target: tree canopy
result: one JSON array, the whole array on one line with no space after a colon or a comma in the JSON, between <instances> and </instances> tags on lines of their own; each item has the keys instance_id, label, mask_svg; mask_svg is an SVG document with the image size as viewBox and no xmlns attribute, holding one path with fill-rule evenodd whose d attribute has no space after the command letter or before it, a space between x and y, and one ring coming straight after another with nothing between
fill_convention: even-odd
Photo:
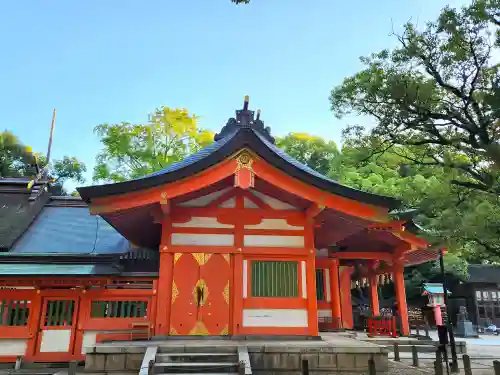
<instances>
[{"instance_id":1,"label":"tree canopy","mask_svg":"<svg viewBox=\"0 0 500 375\"><path fill-rule=\"evenodd\" d=\"M34 166L34 156L30 147L23 144L18 137L9 131L0 132L0 177L34 177L36 173ZM86 171L86 165L75 157L65 156L61 159L53 159L49 167L48 178L53 180L52 188L54 194L67 194L63 189L63 183L71 179L80 182L84 181L83 175ZM47 163L45 156L39 154L38 161L40 169L43 169Z\"/></svg>"},{"instance_id":2,"label":"tree canopy","mask_svg":"<svg viewBox=\"0 0 500 375\"><path fill-rule=\"evenodd\" d=\"M499 67L493 56L499 51L500 0L478 0L459 10L448 7L443 10L436 21L428 23L421 31L412 22L407 23L402 34L394 34L400 45L392 50L384 50L361 59L365 68L333 89L330 98L333 112L339 117L349 113L372 116L378 121L371 133L382 142L371 153L381 153L395 145L410 147L401 154L409 163L454 169L457 173L451 181L452 184L496 194L500 193L499 173L500 161L500 135L498 117L500 112ZM493 37L492 32L496 32L497 38Z\"/></svg>"},{"instance_id":3,"label":"tree canopy","mask_svg":"<svg viewBox=\"0 0 500 375\"><path fill-rule=\"evenodd\" d=\"M93 177L94 182L119 182L144 176L162 169L175 162L182 160L190 154L197 151L213 142L213 133L202 129L198 128L198 118L194 115L189 114L187 109L174 109L166 107L157 108L146 124L133 124L125 122L114 124L102 124L95 127L95 132L100 138L103 148L97 156Z\"/></svg>"},{"instance_id":4,"label":"tree canopy","mask_svg":"<svg viewBox=\"0 0 500 375\"><path fill-rule=\"evenodd\" d=\"M319 172L325 175L328 175L332 169L339 155L339 151L334 141L327 141L322 138L305 133L289 133L284 137L275 139L277 146L281 148L287 153L302 163Z\"/></svg>"}]
</instances>

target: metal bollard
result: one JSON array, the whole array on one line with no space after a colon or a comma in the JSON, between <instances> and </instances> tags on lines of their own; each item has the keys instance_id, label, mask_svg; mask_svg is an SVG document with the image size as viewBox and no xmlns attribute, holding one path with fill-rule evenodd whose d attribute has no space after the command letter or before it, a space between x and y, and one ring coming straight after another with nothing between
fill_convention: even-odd
<instances>
[{"instance_id":1,"label":"metal bollard","mask_svg":"<svg viewBox=\"0 0 500 375\"><path fill-rule=\"evenodd\" d=\"M302 360L302 375L309 375L309 365L308 360Z\"/></svg>"},{"instance_id":2,"label":"metal bollard","mask_svg":"<svg viewBox=\"0 0 500 375\"><path fill-rule=\"evenodd\" d=\"M373 355L372 355L368 361L368 374L371 375L376 375L376 370L375 361Z\"/></svg>"},{"instance_id":3,"label":"metal bollard","mask_svg":"<svg viewBox=\"0 0 500 375\"><path fill-rule=\"evenodd\" d=\"M500 361L496 360L494 362L493 360L494 374L496 375L500 375Z\"/></svg>"},{"instance_id":4,"label":"metal bollard","mask_svg":"<svg viewBox=\"0 0 500 375\"><path fill-rule=\"evenodd\" d=\"M463 363L464 371L465 375L472 375L471 363L470 356L466 354L464 354L462 358L463 358Z\"/></svg>"},{"instance_id":5,"label":"metal bollard","mask_svg":"<svg viewBox=\"0 0 500 375\"><path fill-rule=\"evenodd\" d=\"M416 335L419 336L420 336L420 325L417 324L416 329Z\"/></svg>"},{"instance_id":6,"label":"metal bollard","mask_svg":"<svg viewBox=\"0 0 500 375\"><path fill-rule=\"evenodd\" d=\"M415 367L419 367L418 351L416 346L414 344L412 347L412 365Z\"/></svg>"},{"instance_id":7,"label":"metal bollard","mask_svg":"<svg viewBox=\"0 0 500 375\"><path fill-rule=\"evenodd\" d=\"M16 358L15 367L15 371L20 371L22 366L23 360L23 356L19 356Z\"/></svg>"},{"instance_id":8,"label":"metal bollard","mask_svg":"<svg viewBox=\"0 0 500 375\"><path fill-rule=\"evenodd\" d=\"M150 360L148 364L148 375L154 375L154 365L155 361L154 360Z\"/></svg>"},{"instance_id":9,"label":"metal bollard","mask_svg":"<svg viewBox=\"0 0 500 375\"><path fill-rule=\"evenodd\" d=\"M400 356L399 347L398 343L394 343L394 361L400 361Z\"/></svg>"},{"instance_id":10,"label":"metal bollard","mask_svg":"<svg viewBox=\"0 0 500 375\"><path fill-rule=\"evenodd\" d=\"M443 375L443 367L441 362L435 361L434 362L434 371L435 375Z\"/></svg>"},{"instance_id":11,"label":"metal bollard","mask_svg":"<svg viewBox=\"0 0 500 375\"><path fill-rule=\"evenodd\" d=\"M238 371L238 375L245 375L245 362L241 361L239 364Z\"/></svg>"},{"instance_id":12,"label":"metal bollard","mask_svg":"<svg viewBox=\"0 0 500 375\"><path fill-rule=\"evenodd\" d=\"M68 374L69 375L76 375L77 370L78 366L78 362L76 361L72 361L69 363Z\"/></svg>"}]
</instances>

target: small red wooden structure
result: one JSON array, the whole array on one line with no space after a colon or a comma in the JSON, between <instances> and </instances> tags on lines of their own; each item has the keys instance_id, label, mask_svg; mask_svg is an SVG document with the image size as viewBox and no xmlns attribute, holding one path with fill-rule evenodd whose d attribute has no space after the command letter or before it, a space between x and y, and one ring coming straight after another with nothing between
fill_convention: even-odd
<instances>
[{"instance_id":1,"label":"small red wooden structure","mask_svg":"<svg viewBox=\"0 0 500 375\"><path fill-rule=\"evenodd\" d=\"M397 322L396 317L392 316L393 317L369 317L367 322L368 328L368 336L371 337L383 336L396 338L398 336L397 329Z\"/></svg>"},{"instance_id":2,"label":"small red wooden structure","mask_svg":"<svg viewBox=\"0 0 500 375\"><path fill-rule=\"evenodd\" d=\"M402 334L409 334L403 273L405 266L436 258L436 253L418 236L411 218L392 214L400 203L394 199L367 193L343 186L315 172L291 158L274 145L274 139L258 115L249 110L246 99L244 105L216 136L214 144L179 163L144 178L120 183L79 188L82 199L70 197L51 197L46 191L48 181L37 181L29 190L24 180L0 180L0 202L12 207L12 217L2 235L9 240L0 256L0 361L14 361L17 355L24 355L28 361L66 361L84 358L83 348L103 340L125 340L170 335L275 335L317 336L319 325L326 329L352 328L351 280L354 267L359 265L370 285L372 310L378 315L377 279L390 273L395 284L396 298L400 310Z\"/></svg>"}]
</instances>

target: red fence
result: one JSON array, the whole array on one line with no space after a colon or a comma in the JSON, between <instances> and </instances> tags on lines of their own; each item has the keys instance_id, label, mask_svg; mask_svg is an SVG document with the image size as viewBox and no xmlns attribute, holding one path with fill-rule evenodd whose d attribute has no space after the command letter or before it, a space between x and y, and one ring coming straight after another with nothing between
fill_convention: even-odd
<instances>
[{"instance_id":1,"label":"red fence","mask_svg":"<svg viewBox=\"0 0 500 375\"><path fill-rule=\"evenodd\" d=\"M368 336L371 337L383 336L384 337L397 337L397 324L396 317L369 317L367 320Z\"/></svg>"}]
</instances>

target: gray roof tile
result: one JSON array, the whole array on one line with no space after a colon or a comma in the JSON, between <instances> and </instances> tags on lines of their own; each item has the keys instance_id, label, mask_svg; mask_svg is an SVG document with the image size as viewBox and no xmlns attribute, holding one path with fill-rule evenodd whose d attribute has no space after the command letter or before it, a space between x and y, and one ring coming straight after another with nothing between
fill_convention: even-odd
<instances>
[{"instance_id":1,"label":"gray roof tile","mask_svg":"<svg viewBox=\"0 0 500 375\"><path fill-rule=\"evenodd\" d=\"M41 253L76 254L109 254L126 252L129 248L129 242L99 216L90 216L88 208L70 207L45 207L25 233L11 248L10 253L28 253L37 254Z\"/></svg>"}]
</instances>

